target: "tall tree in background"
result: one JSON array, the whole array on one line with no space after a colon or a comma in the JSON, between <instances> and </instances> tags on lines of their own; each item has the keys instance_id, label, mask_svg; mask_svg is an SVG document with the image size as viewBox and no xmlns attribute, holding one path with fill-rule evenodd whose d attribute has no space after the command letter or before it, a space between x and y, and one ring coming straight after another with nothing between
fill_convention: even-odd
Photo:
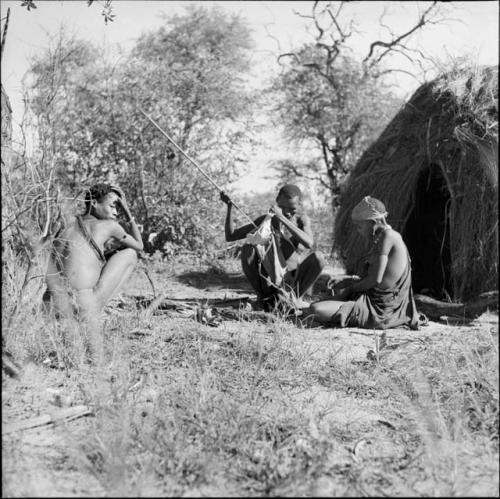
<instances>
[{"instance_id":1,"label":"tall tree in background","mask_svg":"<svg viewBox=\"0 0 500 499\"><path fill-rule=\"evenodd\" d=\"M191 157L197 158L208 172L223 185L233 179L241 160L249 152L252 140L252 102L245 86L246 73L249 68L249 51L252 46L249 30L237 16L230 16L220 9L189 6L185 15L173 17L158 31L144 35L138 42L121 80L123 92L131 92L129 102L138 101ZM163 236L172 241L181 240L186 232L202 241L202 232L210 227L213 235L220 226L217 193L197 171L179 155L175 154L167 140L139 114L136 107L129 110L135 130L144 145L128 152L130 157L135 157L138 171L131 173L131 181L144 207L149 204L148 221L157 228L160 216L164 225ZM147 170L140 167L148 164Z\"/></svg>"},{"instance_id":2,"label":"tall tree in background","mask_svg":"<svg viewBox=\"0 0 500 499\"><path fill-rule=\"evenodd\" d=\"M191 166L172 150L168 143L138 110L141 106L166 129L187 153L198 159L212 175L223 183L231 179L243 150L247 151L251 139L250 124L251 102L244 85L251 43L248 29L237 16L229 16L219 9L189 6L184 15L173 16L156 32L143 34L130 55L111 65L96 47L69 37L61 37L55 47L33 63L31 70L31 107L36 119L42 144L39 151L49 151L55 162L57 180L65 185L67 191L72 191L95 180L112 180L122 185L147 234L154 232L159 234L155 244L172 248L179 244L201 247L214 236L210 226L218 219L219 203L214 203L217 194Z\"/></svg>"},{"instance_id":3,"label":"tall tree in background","mask_svg":"<svg viewBox=\"0 0 500 499\"><path fill-rule=\"evenodd\" d=\"M400 70L388 68L385 62L395 53L401 54L410 59L423 56L406 44L414 33L429 24L443 21L436 1L421 12L413 27L398 35L384 25L389 34L387 39L367 42L367 55L357 59L348 44L354 30L354 19L344 16L345 2L316 2L312 5L312 15L300 15L311 20L316 33L315 40L291 52L280 54L278 60L282 66L282 72L276 79L272 88L276 101L275 109L288 137L293 141L311 144L316 153L314 157L302 162L295 160L284 160L276 166L286 176L302 177L317 181L327 190L334 210L338 204L338 197L344 180L370 142L375 139L402 103L390 91L385 78L389 73Z\"/></svg>"},{"instance_id":4,"label":"tall tree in background","mask_svg":"<svg viewBox=\"0 0 500 499\"><path fill-rule=\"evenodd\" d=\"M302 163L292 160L286 160L277 165L287 176L304 177L311 180L317 180L330 194L330 198L335 208L342 182L369 143L375 138L398 108L401 102L386 89L378 79L365 76L359 64L351 58L343 57L337 60L335 66L327 68L331 74L323 73L321 66L324 62L324 55L321 49L314 45L307 45L298 51L296 57L290 58L284 71L274 84L274 89L280 97L276 105L276 110L285 128L286 135L294 142L311 142L316 153L313 157Z\"/></svg>"}]
</instances>

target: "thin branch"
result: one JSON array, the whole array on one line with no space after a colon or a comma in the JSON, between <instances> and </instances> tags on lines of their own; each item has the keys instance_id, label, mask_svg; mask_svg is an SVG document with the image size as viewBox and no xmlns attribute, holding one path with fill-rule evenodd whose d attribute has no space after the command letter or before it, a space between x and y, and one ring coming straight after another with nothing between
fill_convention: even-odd
<instances>
[{"instance_id":1,"label":"thin branch","mask_svg":"<svg viewBox=\"0 0 500 499\"><path fill-rule=\"evenodd\" d=\"M383 20L387 13L387 6L384 6L382 14L380 16L378 21L380 26L381 26L387 29L392 37L394 34L389 26L385 25L384 21Z\"/></svg>"},{"instance_id":2,"label":"thin branch","mask_svg":"<svg viewBox=\"0 0 500 499\"><path fill-rule=\"evenodd\" d=\"M277 165L273 168L279 172L293 173L292 174L298 177L313 181L317 181L321 183L325 188L332 189L329 183L325 182L325 180L319 176L311 176L306 174L298 169L297 167L290 163L286 163L279 166Z\"/></svg>"},{"instance_id":3,"label":"thin branch","mask_svg":"<svg viewBox=\"0 0 500 499\"><path fill-rule=\"evenodd\" d=\"M393 47L388 48L376 59L372 61L369 65L369 67L373 67L378 65L383 57L387 54L387 53L392 52L398 53L405 57L413 64L414 64L414 60L407 54L406 55L405 50L410 51L411 50L406 47L407 46L401 45L401 49L400 49Z\"/></svg>"},{"instance_id":4,"label":"thin branch","mask_svg":"<svg viewBox=\"0 0 500 499\"><path fill-rule=\"evenodd\" d=\"M335 12L335 16L337 19L340 14L341 10L342 10L345 3L346 2L342 1L339 4L339 6L336 13Z\"/></svg>"},{"instance_id":5,"label":"thin branch","mask_svg":"<svg viewBox=\"0 0 500 499\"><path fill-rule=\"evenodd\" d=\"M350 32L345 34L338 23L337 19L330 10L331 9L327 9L327 11L336 27L341 37L341 42L344 42L346 38L348 38L352 33Z\"/></svg>"},{"instance_id":6,"label":"thin branch","mask_svg":"<svg viewBox=\"0 0 500 499\"><path fill-rule=\"evenodd\" d=\"M293 13L299 17L304 18L310 19L314 19L313 16L310 15L302 14L299 12L295 10L293 10Z\"/></svg>"},{"instance_id":7,"label":"thin branch","mask_svg":"<svg viewBox=\"0 0 500 499\"><path fill-rule=\"evenodd\" d=\"M418 77L416 76L412 73L408 71L401 69L386 69L382 71L377 73L375 76L375 77L379 77L390 73L398 72L406 74L414 78L418 81L419 81Z\"/></svg>"},{"instance_id":8,"label":"thin branch","mask_svg":"<svg viewBox=\"0 0 500 499\"><path fill-rule=\"evenodd\" d=\"M50 191L53 175L55 168L55 162L53 157L51 163L51 167L48 181L46 189L46 220L45 227L41 236L41 240L47 237L49 230L51 218L50 207Z\"/></svg>"},{"instance_id":9,"label":"thin branch","mask_svg":"<svg viewBox=\"0 0 500 499\"><path fill-rule=\"evenodd\" d=\"M435 0L428 9L424 11L416 25L406 32L396 38L393 39L389 42L384 42L380 40L371 43L368 55L363 59L363 63L367 62L372 56L376 47L382 47L391 48L399 44L403 40L407 38L423 26L428 23L436 23L427 18L427 14L428 16L436 6L438 2ZM378 62L381 61L379 57Z\"/></svg>"},{"instance_id":10,"label":"thin branch","mask_svg":"<svg viewBox=\"0 0 500 499\"><path fill-rule=\"evenodd\" d=\"M275 36L270 33L268 27L272 24L276 24L274 23L269 23L265 25L264 24L264 28L268 37L275 41L277 45L277 49L280 53L281 51L281 45L279 39Z\"/></svg>"},{"instance_id":11,"label":"thin branch","mask_svg":"<svg viewBox=\"0 0 500 499\"><path fill-rule=\"evenodd\" d=\"M280 54L277 59L277 62L281 64L280 61L281 59L286 57L290 57L294 58L297 63L300 64L300 59L297 54L292 52L287 52L289 53Z\"/></svg>"},{"instance_id":12,"label":"thin branch","mask_svg":"<svg viewBox=\"0 0 500 499\"><path fill-rule=\"evenodd\" d=\"M27 211L32 209L32 206L30 205L14 215L13 219L4 226L2 226L1 232L3 232L6 230L15 223L20 216Z\"/></svg>"},{"instance_id":13,"label":"thin branch","mask_svg":"<svg viewBox=\"0 0 500 499\"><path fill-rule=\"evenodd\" d=\"M316 13L316 9L318 5L319 1L315 1L313 7L313 14L312 16L315 26L319 33L319 35L316 40L320 40L322 37L324 33L324 30L319 24Z\"/></svg>"}]
</instances>

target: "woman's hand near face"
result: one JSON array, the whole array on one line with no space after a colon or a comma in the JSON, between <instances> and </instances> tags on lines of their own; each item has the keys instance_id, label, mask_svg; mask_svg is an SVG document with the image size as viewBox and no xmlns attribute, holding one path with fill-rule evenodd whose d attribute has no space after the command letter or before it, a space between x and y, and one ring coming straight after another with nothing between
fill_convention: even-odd
<instances>
[{"instance_id":1,"label":"woman's hand near face","mask_svg":"<svg viewBox=\"0 0 500 499\"><path fill-rule=\"evenodd\" d=\"M112 188L118 195L119 196L117 200L117 205L122 207L123 210L128 219L131 219L132 217L130 210L127 203L125 195L122 189L118 186L113 185Z\"/></svg>"}]
</instances>

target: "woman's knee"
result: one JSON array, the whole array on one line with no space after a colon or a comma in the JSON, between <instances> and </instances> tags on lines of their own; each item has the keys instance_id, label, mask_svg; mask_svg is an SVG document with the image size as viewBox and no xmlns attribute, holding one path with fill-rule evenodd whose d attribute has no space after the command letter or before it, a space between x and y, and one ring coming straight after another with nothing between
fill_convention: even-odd
<instances>
[{"instance_id":1,"label":"woman's knee","mask_svg":"<svg viewBox=\"0 0 500 499\"><path fill-rule=\"evenodd\" d=\"M129 265L134 265L138 262L138 257L137 253L134 249L130 248L128 248L121 250L120 253L124 259L125 258L131 264Z\"/></svg>"},{"instance_id":2,"label":"woman's knee","mask_svg":"<svg viewBox=\"0 0 500 499\"><path fill-rule=\"evenodd\" d=\"M316 315L317 314L320 307L318 307L318 303L311 303L308 310L308 314L312 315Z\"/></svg>"},{"instance_id":3,"label":"woman's knee","mask_svg":"<svg viewBox=\"0 0 500 499\"><path fill-rule=\"evenodd\" d=\"M323 301L319 301L311 304L309 310L311 315L315 316L317 320L328 321L326 320L331 320L342 304L343 303L330 300L325 300Z\"/></svg>"}]
</instances>

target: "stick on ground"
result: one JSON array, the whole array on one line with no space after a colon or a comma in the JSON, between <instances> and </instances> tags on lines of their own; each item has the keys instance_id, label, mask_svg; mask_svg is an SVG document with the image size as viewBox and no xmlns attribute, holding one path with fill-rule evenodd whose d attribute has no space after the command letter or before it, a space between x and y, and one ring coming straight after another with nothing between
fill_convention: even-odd
<instances>
[{"instance_id":1,"label":"stick on ground","mask_svg":"<svg viewBox=\"0 0 500 499\"><path fill-rule=\"evenodd\" d=\"M63 421L69 421L74 419L92 414L92 412L88 406L80 405L79 406L69 407L53 413L52 415L47 414L26 420L6 425L2 427L2 435L3 435L23 430L39 427Z\"/></svg>"}]
</instances>

